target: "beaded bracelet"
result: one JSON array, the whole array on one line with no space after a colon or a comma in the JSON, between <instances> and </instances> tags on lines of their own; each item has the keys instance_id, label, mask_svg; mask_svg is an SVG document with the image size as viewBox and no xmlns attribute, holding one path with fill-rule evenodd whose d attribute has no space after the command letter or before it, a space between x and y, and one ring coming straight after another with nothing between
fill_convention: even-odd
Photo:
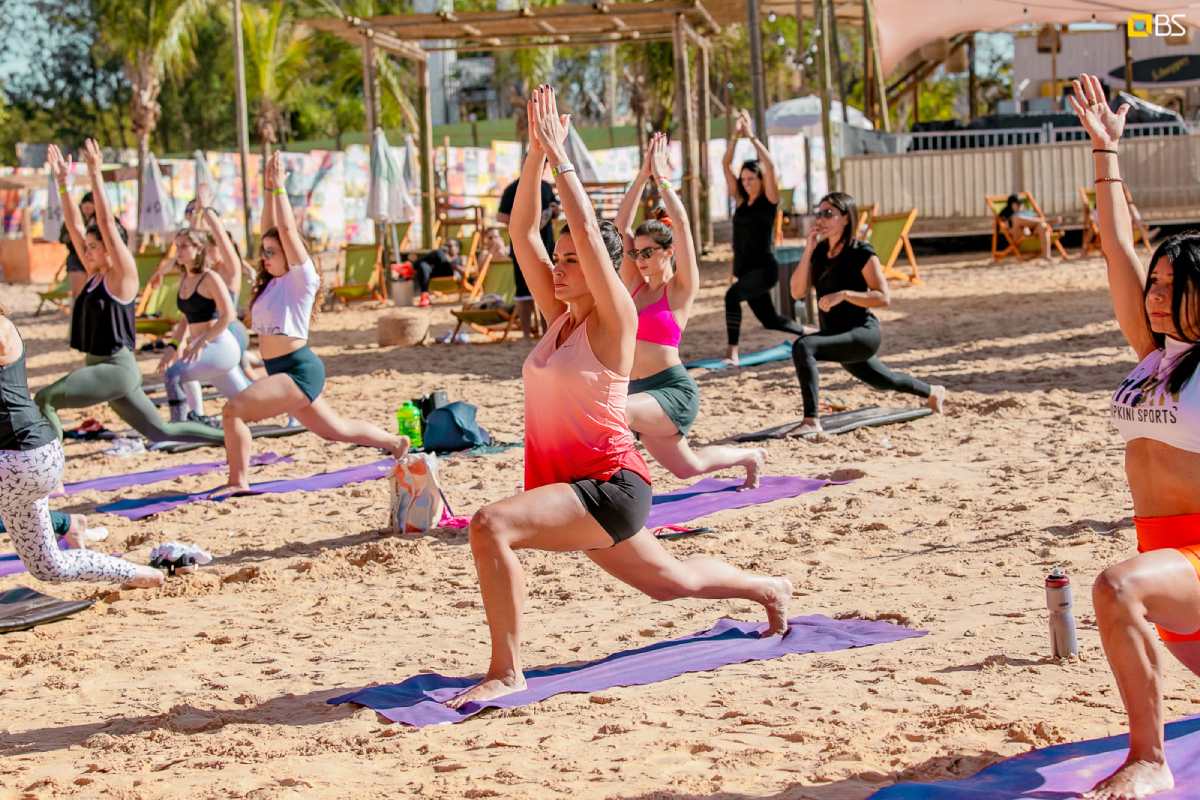
<instances>
[{"instance_id":1,"label":"beaded bracelet","mask_svg":"<svg viewBox=\"0 0 1200 800\"><path fill-rule=\"evenodd\" d=\"M1119 155L1118 151L1113 149L1094 148L1092 151L1093 154L1108 154Z\"/></svg>"},{"instance_id":2,"label":"beaded bracelet","mask_svg":"<svg viewBox=\"0 0 1200 800\"><path fill-rule=\"evenodd\" d=\"M664 179L658 182L658 187L662 190L673 190L673 185L668 179Z\"/></svg>"}]
</instances>

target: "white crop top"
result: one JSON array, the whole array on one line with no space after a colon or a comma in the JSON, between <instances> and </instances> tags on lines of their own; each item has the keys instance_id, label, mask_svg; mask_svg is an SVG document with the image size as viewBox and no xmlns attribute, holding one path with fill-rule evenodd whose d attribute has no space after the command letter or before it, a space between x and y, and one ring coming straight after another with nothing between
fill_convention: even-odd
<instances>
[{"instance_id":1,"label":"white crop top","mask_svg":"<svg viewBox=\"0 0 1200 800\"><path fill-rule=\"evenodd\" d=\"M308 340L310 319L320 282L311 257L300 264L292 267L283 276L273 277L251 307L251 322L253 330L260 335L279 335Z\"/></svg>"},{"instance_id":2,"label":"white crop top","mask_svg":"<svg viewBox=\"0 0 1200 800\"><path fill-rule=\"evenodd\" d=\"M1111 413L1115 424L1126 442L1140 438L1151 439L1188 452L1200 453L1200 371L1185 383L1180 392L1174 395L1168 393L1167 386L1171 370L1194 345L1167 337L1164 349L1152 351L1124 380L1113 395Z\"/></svg>"}]
</instances>

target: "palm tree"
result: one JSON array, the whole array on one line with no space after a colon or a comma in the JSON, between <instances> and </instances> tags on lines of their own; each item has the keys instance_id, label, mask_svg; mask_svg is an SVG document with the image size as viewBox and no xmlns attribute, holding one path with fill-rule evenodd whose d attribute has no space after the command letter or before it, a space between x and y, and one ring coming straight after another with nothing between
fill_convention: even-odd
<instances>
[{"instance_id":1,"label":"palm tree","mask_svg":"<svg viewBox=\"0 0 1200 800\"><path fill-rule=\"evenodd\" d=\"M149 149L149 141L156 128L161 110L158 101L163 77L167 70L181 70L193 65L192 33L196 25L209 14L217 0L96 0L101 40L107 48L122 59L126 75L132 89L130 106L132 126L137 139L139 188L143 165Z\"/></svg>"},{"instance_id":2,"label":"palm tree","mask_svg":"<svg viewBox=\"0 0 1200 800\"><path fill-rule=\"evenodd\" d=\"M243 5L243 24L247 73L247 100L256 106L254 122L263 150L264 162L288 125L285 114L305 80L307 62L311 41L309 29L298 22L283 0L275 0L267 5Z\"/></svg>"}]
</instances>

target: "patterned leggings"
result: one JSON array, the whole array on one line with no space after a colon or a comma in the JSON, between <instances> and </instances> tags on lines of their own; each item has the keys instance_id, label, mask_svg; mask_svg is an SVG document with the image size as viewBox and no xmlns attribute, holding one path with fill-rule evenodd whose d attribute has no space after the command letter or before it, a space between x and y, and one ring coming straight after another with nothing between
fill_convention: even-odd
<instances>
[{"instance_id":1,"label":"patterned leggings","mask_svg":"<svg viewBox=\"0 0 1200 800\"><path fill-rule=\"evenodd\" d=\"M64 468L64 453L60 443L55 441L31 451L0 450L0 484L4 489L0 494L0 517L6 526L18 554L32 576L42 581L53 582L79 581L116 582L132 579L137 573L135 565L125 560L86 550L59 550L52 527L47 496L58 487Z\"/></svg>"}]
</instances>

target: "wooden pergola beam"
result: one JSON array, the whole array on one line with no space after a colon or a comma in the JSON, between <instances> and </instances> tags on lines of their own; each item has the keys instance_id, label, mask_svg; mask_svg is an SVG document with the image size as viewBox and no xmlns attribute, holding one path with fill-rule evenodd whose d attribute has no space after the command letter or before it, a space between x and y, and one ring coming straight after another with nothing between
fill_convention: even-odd
<instances>
[{"instance_id":1,"label":"wooden pergola beam","mask_svg":"<svg viewBox=\"0 0 1200 800\"><path fill-rule=\"evenodd\" d=\"M673 34L669 31L645 33L640 31L631 31L624 33L614 32L584 36L575 36L568 34L538 37L539 41L519 40L505 40L497 37L492 39L470 44L454 44L427 47L425 52L442 52L468 50L475 52L485 52L540 47L552 44L575 46L614 44L625 42L667 41L671 39Z\"/></svg>"}]
</instances>

